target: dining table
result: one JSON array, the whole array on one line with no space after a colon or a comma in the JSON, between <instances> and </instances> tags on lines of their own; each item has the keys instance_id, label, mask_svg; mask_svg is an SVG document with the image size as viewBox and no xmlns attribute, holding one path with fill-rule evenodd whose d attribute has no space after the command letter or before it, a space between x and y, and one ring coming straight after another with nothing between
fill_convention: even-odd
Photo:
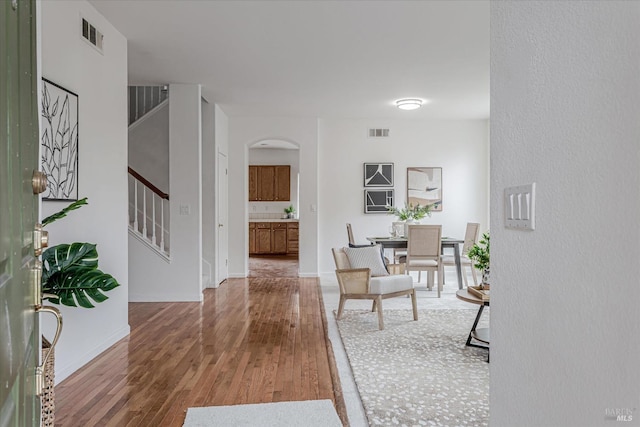
<instances>
[{"instance_id":1,"label":"dining table","mask_svg":"<svg viewBox=\"0 0 640 427\"><path fill-rule=\"evenodd\" d=\"M464 240L455 238L445 237L441 237L441 248L453 248L455 264L457 273L458 285L459 289L463 289L462 272L459 245L464 243ZM406 249L408 241L407 237L398 237L389 236L385 237L367 237L366 239L374 244L380 244L385 249Z\"/></svg>"}]
</instances>

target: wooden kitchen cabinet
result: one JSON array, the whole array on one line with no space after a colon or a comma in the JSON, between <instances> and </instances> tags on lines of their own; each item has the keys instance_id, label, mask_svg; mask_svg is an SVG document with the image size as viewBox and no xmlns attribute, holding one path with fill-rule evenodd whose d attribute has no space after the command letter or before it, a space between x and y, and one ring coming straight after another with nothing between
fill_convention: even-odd
<instances>
[{"instance_id":1,"label":"wooden kitchen cabinet","mask_svg":"<svg viewBox=\"0 0 640 427\"><path fill-rule=\"evenodd\" d=\"M255 254L257 249L256 248L256 228L255 223L251 222L249 224L249 254Z\"/></svg>"},{"instance_id":2,"label":"wooden kitchen cabinet","mask_svg":"<svg viewBox=\"0 0 640 427\"><path fill-rule=\"evenodd\" d=\"M271 253L271 228L270 223L256 223L256 254L267 254Z\"/></svg>"},{"instance_id":3,"label":"wooden kitchen cabinet","mask_svg":"<svg viewBox=\"0 0 640 427\"><path fill-rule=\"evenodd\" d=\"M249 254L298 254L298 223L288 222L249 222Z\"/></svg>"},{"instance_id":4,"label":"wooden kitchen cabinet","mask_svg":"<svg viewBox=\"0 0 640 427\"><path fill-rule=\"evenodd\" d=\"M287 225L287 254L298 254L299 250L299 222L288 222Z\"/></svg>"},{"instance_id":5,"label":"wooden kitchen cabinet","mask_svg":"<svg viewBox=\"0 0 640 427\"><path fill-rule=\"evenodd\" d=\"M290 201L290 165L275 165L273 166L249 165L249 201Z\"/></svg>"},{"instance_id":6,"label":"wooden kitchen cabinet","mask_svg":"<svg viewBox=\"0 0 640 427\"><path fill-rule=\"evenodd\" d=\"M258 201L258 166L249 166L249 201Z\"/></svg>"},{"instance_id":7,"label":"wooden kitchen cabinet","mask_svg":"<svg viewBox=\"0 0 640 427\"><path fill-rule=\"evenodd\" d=\"M274 169L275 180L274 181L274 196L276 201L290 201L290 166L286 165L287 166L275 166Z\"/></svg>"},{"instance_id":8,"label":"wooden kitchen cabinet","mask_svg":"<svg viewBox=\"0 0 640 427\"><path fill-rule=\"evenodd\" d=\"M276 254L287 254L287 223L281 222L277 223L271 223L271 230L272 234L271 239L271 253Z\"/></svg>"}]
</instances>

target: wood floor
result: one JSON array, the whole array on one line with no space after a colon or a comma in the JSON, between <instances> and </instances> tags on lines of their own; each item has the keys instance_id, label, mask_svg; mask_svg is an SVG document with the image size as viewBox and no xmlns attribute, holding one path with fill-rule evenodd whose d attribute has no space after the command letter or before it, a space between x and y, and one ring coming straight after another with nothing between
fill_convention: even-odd
<instances>
[{"instance_id":1,"label":"wood floor","mask_svg":"<svg viewBox=\"0 0 640 427\"><path fill-rule=\"evenodd\" d=\"M342 396L325 330L318 279L278 278L229 279L217 289L209 289L204 292L204 303L129 303L131 334L56 387L56 426L181 426L188 407L321 399L332 399L342 419L346 421Z\"/></svg>"}]
</instances>

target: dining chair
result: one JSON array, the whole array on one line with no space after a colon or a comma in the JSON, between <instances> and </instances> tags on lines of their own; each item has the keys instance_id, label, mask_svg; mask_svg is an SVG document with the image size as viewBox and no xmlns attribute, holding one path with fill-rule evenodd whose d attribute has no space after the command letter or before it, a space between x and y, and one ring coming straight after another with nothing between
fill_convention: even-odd
<instances>
[{"instance_id":1,"label":"dining chair","mask_svg":"<svg viewBox=\"0 0 640 427\"><path fill-rule=\"evenodd\" d=\"M477 241L479 233L480 224L476 223L467 223L462 252L460 255L460 265L463 274L462 276L465 287L468 287L468 283L466 267L470 268L475 286L478 286L478 280L476 270L473 266L472 262L467 255L468 252ZM456 266L455 259L455 255L442 255L442 262L443 266Z\"/></svg>"},{"instance_id":2,"label":"dining chair","mask_svg":"<svg viewBox=\"0 0 640 427\"><path fill-rule=\"evenodd\" d=\"M350 223L346 223L348 238L349 245L356 245L353 234L352 227Z\"/></svg>"},{"instance_id":3,"label":"dining chair","mask_svg":"<svg viewBox=\"0 0 640 427\"><path fill-rule=\"evenodd\" d=\"M428 275L427 281L428 289L432 288L434 280L434 273L437 272L437 282L438 298L440 298L443 284L443 266L441 260L441 225L409 225L408 230L407 253L405 270L408 274L412 271L427 271Z\"/></svg>"}]
</instances>

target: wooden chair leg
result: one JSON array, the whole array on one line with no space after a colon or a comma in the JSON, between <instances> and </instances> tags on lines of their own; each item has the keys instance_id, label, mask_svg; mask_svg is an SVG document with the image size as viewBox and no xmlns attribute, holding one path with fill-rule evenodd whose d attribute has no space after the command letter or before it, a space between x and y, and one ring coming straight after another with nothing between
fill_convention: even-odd
<instances>
[{"instance_id":1,"label":"wooden chair leg","mask_svg":"<svg viewBox=\"0 0 640 427\"><path fill-rule=\"evenodd\" d=\"M374 299L372 305L372 310L370 311L375 312L376 310L376 303L377 301L378 300Z\"/></svg>"},{"instance_id":2,"label":"wooden chair leg","mask_svg":"<svg viewBox=\"0 0 640 427\"><path fill-rule=\"evenodd\" d=\"M436 286L437 286L437 297L440 298L441 296L442 285L443 279L443 267L441 266L438 270L438 278Z\"/></svg>"},{"instance_id":3,"label":"wooden chair leg","mask_svg":"<svg viewBox=\"0 0 640 427\"><path fill-rule=\"evenodd\" d=\"M346 299L342 294L340 297L338 310L336 318L338 319L336 320L340 320L343 313L344 306Z\"/></svg>"},{"instance_id":4,"label":"wooden chair leg","mask_svg":"<svg viewBox=\"0 0 640 427\"><path fill-rule=\"evenodd\" d=\"M382 307L382 298L383 297L379 296L376 299L377 303L378 319L379 326L379 330L383 330L384 328L383 314Z\"/></svg>"},{"instance_id":5,"label":"wooden chair leg","mask_svg":"<svg viewBox=\"0 0 640 427\"><path fill-rule=\"evenodd\" d=\"M417 301L415 289L413 289L410 295L410 296L412 300L412 305L414 321L416 321L418 320Z\"/></svg>"}]
</instances>

